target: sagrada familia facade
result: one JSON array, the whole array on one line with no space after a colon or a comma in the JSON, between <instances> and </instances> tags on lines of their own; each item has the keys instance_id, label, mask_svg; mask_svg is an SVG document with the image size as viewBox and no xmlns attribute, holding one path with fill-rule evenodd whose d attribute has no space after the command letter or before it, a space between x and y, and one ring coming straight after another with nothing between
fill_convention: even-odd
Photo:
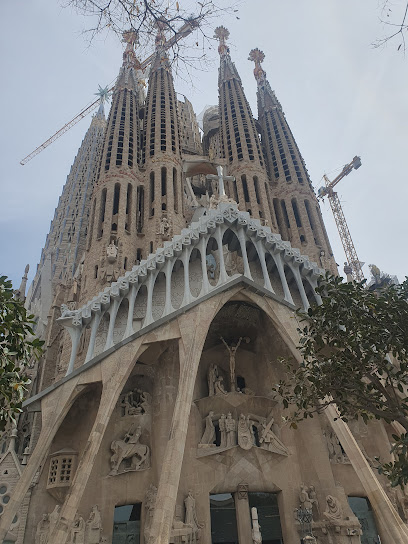
<instances>
[{"instance_id":1,"label":"sagrada familia facade","mask_svg":"<svg viewBox=\"0 0 408 544\"><path fill-rule=\"evenodd\" d=\"M36 334L45 340L45 353L31 369L32 389L16 427L8 430L0 441L0 542L23 544L222 544L311 544L407 544L408 496L400 489L391 489L375 470L375 456L389 460L392 429L381 422L344 424L333 407L294 430L284 424L282 406L271 389L285 373L280 357L299 359L296 310L320 301L314 290L324 269L336 273L336 265L307 169L281 106L261 65L265 54L255 48L250 54L257 86L258 116L253 116L227 45L228 31L219 26L219 105L206 109L201 131L189 100L178 101L162 29L158 31L147 87L135 49L136 35L125 33L126 49L113 94L109 118L105 119L103 101L88 129L63 190L25 305L36 317Z\"/></svg>"}]
</instances>

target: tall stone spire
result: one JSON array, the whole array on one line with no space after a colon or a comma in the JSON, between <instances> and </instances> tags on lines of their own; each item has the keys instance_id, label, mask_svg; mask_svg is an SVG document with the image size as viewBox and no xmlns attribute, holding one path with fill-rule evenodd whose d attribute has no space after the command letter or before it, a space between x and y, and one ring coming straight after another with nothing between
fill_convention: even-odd
<instances>
[{"instance_id":1,"label":"tall stone spire","mask_svg":"<svg viewBox=\"0 0 408 544\"><path fill-rule=\"evenodd\" d=\"M20 301L24 302L25 298L26 287L28 278L27 276L29 271L29 264L27 264L24 271L24 275L23 275L19 289L15 291L15 295Z\"/></svg>"},{"instance_id":2,"label":"tall stone spire","mask_svg":"<svg viewBox=\"0 0 408 544\"><path fill-rule=\"evenodd\" d=\"M185 221L182 211L183 204L182 163L180 129L177 107L177 100L171 68L165 47L165 22L159 22L157 34L155 42L156 50L150 73L148 91L146 101L144 155L144 161L146 172L146 190L145 223L149 237L148 252L152 252L174 233L180 232L185 225Z\"/></svg>"},{"instance_id":3,"label":"tall stone spire","mask_svg":"<svg viewBox=\"0 0 408 544\"><path fill-rule=\"evenodd\" d=\"M258 116L267 169L273 195L273 206L279 229L283 239L291 241L292 245L299 248L322 267L335 271L335 265L331 248L322 218L318 202L313 190L307 169L280 104L266 77L266 73L261 65L265 57L264 53L257 48L250 51L248 59L255 63L254 75L257 82Z\"/></svg>"},{"instance_id":4,"label":"tall stone spire","mask_svg":"<svg viewBox=\"0 0 408 544\"><path fill-rule=\"evenodd\" d=\"M239 203L240 208L250 212L253 217L265 219L275 228L275 221L268 184L267 177L261 145L254 118L244 92L241 80L236 68L231 59L229 49L226 43L230 32L223 26L216 28L214 36L219 40L220 67L219 72L219 103L221 142L222 152L228 164L228 173L236 178L234 189L235 194L229 194Z\"/></svg>"}]
</instances>

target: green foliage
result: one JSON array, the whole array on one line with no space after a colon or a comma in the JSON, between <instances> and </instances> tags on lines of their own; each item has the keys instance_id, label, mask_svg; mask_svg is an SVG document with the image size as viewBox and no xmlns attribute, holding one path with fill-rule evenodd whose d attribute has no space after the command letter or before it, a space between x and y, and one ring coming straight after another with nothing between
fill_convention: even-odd
<instances>
[{"instance_id":1,"label":"green foliage","mask_svg":"<svg viewBox=\"0 0 408 544\"><path fill-rule=\"evenodd\" d=\"M371 419L383 420L388 423L398 422L408 433L408 278L402 285L388 285L378 290L370 291L361 283L344 283L341 278L327 274L318 291L322 298L322 304L309 309L308 313L298 312L301 324L299 329L300 339L299 349L302 356L300 365L294 361L282 361L288 369L287 378L279 382L274 389L282 399L285 407L292 407L290 418L292 428L299 421L322 411L330 404L335 403L343 420L362 418L366 422ZM405 434L397 438L393 450L396 459L395 463L383 464L380 470L389 477L393 485L408 484L408 440Z\"/></svg>"},{"instance_id":2,"label":"green foliage","mask_svg":"<svg viewBox=\"0 0 408 544\"><path fill-rule=\"evenodd\" d=\"M11 283L6 276L0 276L0 430L4 429L8 421L14 421L15 415L20 413L26 387L31 382L23 372L33 357L40 357L43 342L33 337L32 325L34 316L28 315L22 302L14 298L14 294Z\"/></svg>"}]
</instances>

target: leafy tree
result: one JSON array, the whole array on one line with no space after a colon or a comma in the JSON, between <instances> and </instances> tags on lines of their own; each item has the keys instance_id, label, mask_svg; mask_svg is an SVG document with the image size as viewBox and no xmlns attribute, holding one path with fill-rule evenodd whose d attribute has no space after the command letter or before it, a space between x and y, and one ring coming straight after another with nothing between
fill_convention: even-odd
<instances>
[{"instance_id":1,"label":"leafy tree","mask_svg":"<svg viewBox=\"0 0 408 544\"><path fill-rule=\"evenodd\" d=\"M30 380L24 373L33 357L39 357L42 351L43 341L33 337L32 325L34 316L28 315L22 301L15 298L11 281L5 276L0 276L0 430L3 430L9 421L15 421L15 415L20 413L25 391Z\"/></svg>"},{"instance_id":2,"label":"leafy tree","mask_svg":"<svg viewBox=\"0 0 408 544\"><path fill-rule=\"evenodd\" d=\"M300 351L302 358L300 365L294 361L283 361L289 371L286 379L280 381L273 390L282 398L285 408L292 407L289 419L293 427L300 421L323 411L329 404L336 404L341 418L345 421L361 417L365 422L375 418L400 427L401 432L393 436L395 443L392 449L396 461L378 467L391 481L393 486L408 484L408 279L401 285L386 285L376 290L368 290L363 283L344 283L342 278L327 275L317 291L322 296L322 304L310 308L307 314L299 311L300 321Z\"/></svg>"}]
</instances>

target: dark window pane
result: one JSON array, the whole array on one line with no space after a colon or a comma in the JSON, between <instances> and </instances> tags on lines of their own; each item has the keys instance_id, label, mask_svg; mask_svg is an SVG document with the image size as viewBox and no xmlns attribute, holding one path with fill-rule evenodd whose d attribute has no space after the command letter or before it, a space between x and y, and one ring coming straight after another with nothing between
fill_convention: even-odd
<instances>
[{"instance_id":1,"label":"dark window pane","mask_svg":"<svg viewBox=\"0 0 408 544\"><path fill-rule=\"evenodd\" d=\"M256 507L258 512L258 517L263 544L283 544L282 532L281 528L279 510L277 500L277 495L273 493L250 493L248 495L250 508Z\"/></svg>"},{"instance_id":2,"label":"dark window pane","mask_svg":"<svg viewBox=\"0 0 408 544\"><path fill-rule=\"evenodd\" d=\"M238 544L237 524L234 497L229 493L222 494L210 495L211 532L212 544Z\"/></svg>"}]
</instances>

